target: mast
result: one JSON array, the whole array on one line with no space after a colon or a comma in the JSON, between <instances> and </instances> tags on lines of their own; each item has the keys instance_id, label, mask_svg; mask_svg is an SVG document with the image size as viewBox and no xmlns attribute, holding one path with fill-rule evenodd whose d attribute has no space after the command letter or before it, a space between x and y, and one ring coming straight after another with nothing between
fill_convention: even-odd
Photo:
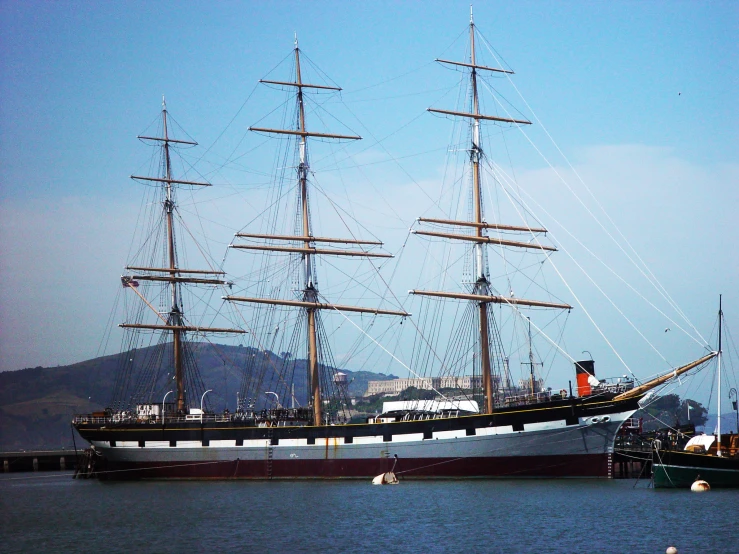
<instances>
[{"instance_id":1,"label":"mast","mask_svg":"<svg viewBox=\"0 0 739 554\"><path fill-rule=\"evenodd\" d=\"M480 166L481 149L480 144L480 120L475 116L472 120L472 142L470 156L472 165L473 183L474 221L478 225L475 229L476 236L480 239L483 235L483 227L479 225L483 223ZM487 303L481 301L478 306L479 314L479 326L481 353L482 378L486 413L491 413L493 409L493 394L492 377L490 363L488 318L487 320ZM472 8L470 6L470 50L472 101L472 113L476 116L480 116L477 84L477 78L475 48L475 32ZM488 294L488 282L485 274L483 262L483 246L481 242L476 242L474 247L475 251L475 274L476 279L475 292L484 294Z\"/></svg>"},{"instance_id":2,"label":"mast","mask_svg":"<svg viewBox=\"0 0 739 554\"><path fill-rule=\"evenodd\" d=\"M296 35L294 49L296 70L297 100L299 116L299 129L301 133L299 148L299 159L298 174L302 211L302 226L305 249L310 249L310 230L307 183L308 166L307 159L307 139L305 125L305 115L298 43ZM319 379L316 328L316 310L312 308L307 308L308 357L308 385L310 392L310 403L313 407L314 423L319 426L322 422L322 409ZM317 291L314 286L312 272L312 254L306 251L303 255L305 272L303 297L306 302L317 302Z\"/></svg>"},{"instance_id":3,"label":"mast","mask_svg":"<svg viewBox=\"0 0 739 554\"><path fill-rule=\"evenodd\" d=\"M302 241L302 247L246 244L232 244L232 248L260 251L298 253L302 255L304 283L302 301L228 296L223 298L230 301L288 306L304 309L307 317L307 362L308 403L312 406L314 425L323 425L323 420L318 345L317 314L318 310L342 311L405 316L411 315L403 311L381 310L320 302L313 269L313 255L324 255L390 258L389 254L368 252L363 246L381 246L382 242L312 236L310 221L308 178L309 171L308 138L359 140L358 136L311 132L306 127L304 89L319 89L341 91L339 87L303 83L302 78L297 35L294 42L295 82L259 80L263 83L295 87L297 91L296 97L298 116L296 130L250 127L251 131L299 136L299 161L297 171L297 182L300 201L301 235L288 236L280 235L237 233L237 237L249 239L266 239L274 241ZM360 247L356 250L338 249L333 247L317 248L315 243L350 244Z\"/></svg>"},{"instance_id":4,"label":"mast","mask_svg":"<svg viewBox=\"0 0 739 554\"><path fill-rule=\"evenodd\" d=\"M183 363L181 336L182 331L176 327L181 326L181 322L178 298L178 287L176 283L172 283L171 290L171 304L169 324L173 326L173 357L176 387L176 404L178 413L185 410ZM163 143L165 174L166 199L164 203L164 208L166 215L167 229L169 269L173 271L176 267L173 222L173 211L174 205L172 192L171 171L171 164L167 123L166 101L163 96L162 105Z\"/></svg>"},{"instance_id":5,"label":"mast","mask_svg":"<svg viewBox=\"0 0 739 554\"><path fill-rule=\"evenodd\" d=\"M244 330L220 328L201 327L186 324L184 317L180 295L180 288L183 283L219 285L227 284L224 279L192 277L187 274L225 275L222 271L206 270L190 270L177 268L176 242L174 225L175 197L175 185L210 186L211 183L173 179L172 172L170 150L170 143L190 145L197 145L196 142L173 139L169 138L166 101L163 95L162 102L162 137L139 136L140 139L162 142L162 163L164 177L130 176L135 180L152 182L161 184L164 188L165 197L162 205L166 224L166 267L128 266L129 270L143 271L144 274L120 277L124 287L131 288L156 315L162 324L121 323L121 328L158 330L172 333L173 353L173 364L176 393L176 408L178 412L184 412L186 407L183 342L186 331L200 332L244 333ZM169 283L171 306L166 320L136 288L139 280ZM154 275L150 273L164 273L165 275Z\"/></svg>"},{"instance_id":6,"label":"mast","mask_svg":"<svg viewBox=\"0 0 739 554\"><path fill-rule=\"evenodd\" d=\"M430 112L470 119L471 133L470 160L472 172L472 221L457 221L445 219L418 218L418 222L467 227L472 227L475 231L470 235L414 230L413 234L473 242L473 269L474 281L472 293L468 294L434 291L412 290L410 294L469 300L477 303L479 325L477 329L481 364L485 413L492 413L494 407L495 389L491 366L491 353L489 340L490 328L488 307L490 303L508 304L514 307L519 306L545 307L571 309L568 304L529 300L493 295L486 271L484 249L484 244L549 251L556 251L553 247L542 245L537 241L532 242L514 241L487 236L488 229L528 233L532 237L538 233L546 233L546 229L486 223L484 219L482 193L481 164L483 153L481 142L481 121L492 121L516 124L531 124L526 120L485 115L480 112L478 84L478 70L510 74L514 73L508 70L479 65L476 58L475 29L473 14L470 7L469 38L470 42L470 62L458 62L449 60L437 59L439 63L470 68L471 110L466 112L429 108Z\"/></svg>"},{"instance_id":7,"label":"mast","mask_svg":"<svg viewBox=\"0 0 739 554\"><path fill-rule=\"evenodd\" d=\"M717 392L718 398L717 405L718 417L717 432L718 436L717 445L717 456L722 456L721 445L721 372L722 350L722 321L723 317L722 306L722 295L720 295L719 312L718 339L717 364L717 373L718 383Z\"/></svg>"}]
</instances>

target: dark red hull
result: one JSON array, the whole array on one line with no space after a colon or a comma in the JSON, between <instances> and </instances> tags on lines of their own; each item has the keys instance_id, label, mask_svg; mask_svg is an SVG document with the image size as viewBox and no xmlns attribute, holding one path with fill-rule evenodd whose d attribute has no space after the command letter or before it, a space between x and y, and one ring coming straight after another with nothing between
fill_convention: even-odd
<instances>
[{"instance_id":1,"label":"dark red hull","mask_svg":"<svg viewBox=\"0 0 739 554\"><path fill-rule=\"evenodd\" d=\"M329 479L349 478L354 479L370 478L393 469L400 479L446 478L607 478L612 477L610 454L588 454L586 455L534 456L446 459L434 458L405 460L381 459L331 460L295 460L247 461L243 460L184 463L107 463L96 468L100 479Z\"/></svg>"}]
</instances>

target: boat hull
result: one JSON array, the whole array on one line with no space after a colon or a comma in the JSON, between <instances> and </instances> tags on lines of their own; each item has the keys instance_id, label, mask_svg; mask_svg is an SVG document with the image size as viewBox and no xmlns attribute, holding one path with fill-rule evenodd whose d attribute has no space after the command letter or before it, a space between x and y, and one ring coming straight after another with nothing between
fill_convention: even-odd
<instances>
[{"instance_id":1,"label":"boat hull","mask_svg":"<svg viewBox=\"0 0 739 554\"><path fill-rule=\"evenodd\" d=\"M494 414L387 423L309 427L241 427L236 423L192 423L173 427L150 424L108 424L77 423L76 427L98 453L98 477L114 479L176 478L185 479L307 479L370 478L392 469L401 478L544 478L567 477L612 478L613 442L620 426L636 410L636 400L624 402L596 402L504 410Z\"/></svg>"},{"instance_id":2,"label":"boat hull","mask_svg":"<svg viewBox=\"0 0 739 554\"><path fill-rule=\"evenodd\" d=\"M655 488L689 488L699 478L709 483L712 488L739 488L739 458L719 457L712 455L700 454L678 451L656 451L653 466L653 476Z\"/></svg>"}]
</instances>

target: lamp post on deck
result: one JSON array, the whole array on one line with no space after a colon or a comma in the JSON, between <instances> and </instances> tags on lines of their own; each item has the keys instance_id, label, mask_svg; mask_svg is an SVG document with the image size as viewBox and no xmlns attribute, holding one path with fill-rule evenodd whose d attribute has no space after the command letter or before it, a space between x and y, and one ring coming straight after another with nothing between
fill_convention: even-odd
<instances>
[{"instance_id":1,"label":"lamp post on deck","mask_svg":"<svg viewBox=\"0 0 739 554\"><path fill-rule=\"evenodd\" d=\"M207 389L203 394L201 398L200 411L200 421L202 425L203 417L203 404L205 396L208 392L212 392L212 389Z\"/></svg>"},{"instance_id":2,"label":"lamp post on deck","mask_svg":"<svg viewBox=\"0 0 739 554\"><path fill-rule=\"evenodd\" d=\"M162 410L161 414L162 422L164 422L165 404L166 399L168 395L174 392L173 390L169 390L164 396L162 403Z\"/></svg>"},{"instance_id":3,"label":"lamp post on deck","mask_svg":"<svg viewBox=\"0 0 739 554\"><path fill-rule=\"evenodd\" d=\"M280 402L279 401L279 397L277 394L277 393L270 391L266 391L265 394L271 394L275 396L277 407L278 409L281 408Z\"/></svg>"}]
</instances>

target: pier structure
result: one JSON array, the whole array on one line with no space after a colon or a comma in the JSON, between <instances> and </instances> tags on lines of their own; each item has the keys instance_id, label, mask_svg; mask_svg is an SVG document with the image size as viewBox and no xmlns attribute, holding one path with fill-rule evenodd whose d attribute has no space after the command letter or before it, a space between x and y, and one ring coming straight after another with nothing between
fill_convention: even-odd
<instances>
[{"instance_id":1,"label":"pier structure","mask_svg":"<svg viewBox=\"0 0 739 554\"><path fill-rule=\"evenodd\" d=\"M78 452L72 449L66 449L62 450L32 451L0 452L0 458L2 461L2 469L3 473L16 472L57 471L67 471L76 469L78 456L82 454L82 450Z\"/></svg>"}]
</instances>

